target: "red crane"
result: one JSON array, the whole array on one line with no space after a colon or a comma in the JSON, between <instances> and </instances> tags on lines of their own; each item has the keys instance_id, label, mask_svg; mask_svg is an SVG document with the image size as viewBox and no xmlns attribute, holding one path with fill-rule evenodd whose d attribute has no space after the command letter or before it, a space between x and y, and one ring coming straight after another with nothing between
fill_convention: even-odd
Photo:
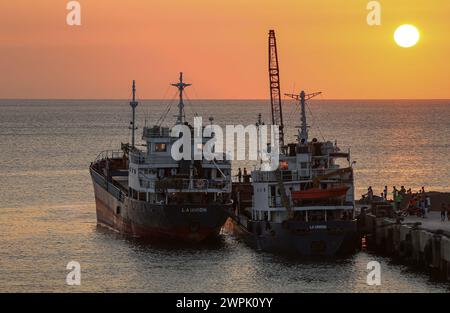
<instances>
[{"instance_id":1,"label":"red crane","mask_svg":"<svg viewBox=\"0 0 450 313\"><path fill-rule=\"evenodd\" d=\"M272 121L272 125L279 125L279 144L281 148L284 147L284 129L282 109L281 99L280 84L279 69L277 51L276 39L274 30L269 30L269 46L268 44L269 52L269 75L270 85L271 105Z\"/></svg>"}]
</instances>

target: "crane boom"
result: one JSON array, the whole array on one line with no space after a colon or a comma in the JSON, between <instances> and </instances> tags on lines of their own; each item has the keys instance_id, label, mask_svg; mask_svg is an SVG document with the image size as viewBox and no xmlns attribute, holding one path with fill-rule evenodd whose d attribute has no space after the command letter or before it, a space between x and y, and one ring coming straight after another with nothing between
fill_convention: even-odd
<instances>
[{"instance_id":1,"label":"crane boom","mask_svg":"<svg viewBox=\"0 0 450 313\"><path fill-rule=\"evenodd\" d=\"M270 85L271 105L272 121L272 125L279 125L279 143L280 147L284 147L284 127L283 120L281 99L280 84L279 69L277 51L276 39L274 30L270 30L269 33L269 74Z\"/></svg>"}]
</instances>

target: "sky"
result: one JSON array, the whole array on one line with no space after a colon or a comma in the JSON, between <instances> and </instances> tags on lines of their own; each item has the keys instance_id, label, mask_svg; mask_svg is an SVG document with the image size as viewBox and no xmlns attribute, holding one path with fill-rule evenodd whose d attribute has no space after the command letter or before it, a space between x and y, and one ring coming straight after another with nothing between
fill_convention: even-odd
<instances>
[{"instance_id":1,"label":"sky","mask_svg":"<svg viewBox=\"0 0 450 313\"><path fill-rule=\"evenodd\" d=\"M81 26L70 26L66 24L67 0L2 0L0 6L0 98L119 99L129 98L131 79L136 79L139 98L154 99L168 98L168 84L177 81L180 70L184 72L185 80L195 85L189 92L190 99L265 99L270 96L267 69L267 37L269 29L275 29L278 44L282 92L323 91L323 99L450 99L450 0L381 0L381 26L369 26L366 21L368 0L126 0L79 0L81 7ZM415 47L405 49L396 45L392 37L396 27L406 23L414 24L421 32L421 39Z\"/></svg>"}]
</instances>

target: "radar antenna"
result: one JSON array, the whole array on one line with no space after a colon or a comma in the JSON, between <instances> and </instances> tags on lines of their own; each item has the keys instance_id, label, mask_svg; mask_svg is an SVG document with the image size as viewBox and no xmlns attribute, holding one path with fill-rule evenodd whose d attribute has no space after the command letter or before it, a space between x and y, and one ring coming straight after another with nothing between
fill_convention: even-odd
<instances>
[{"instance_id":1,"label":"radar antenna","mask_svg":"<svg viewBox=\"0 0 450 313\"><path fill-rule=\"evenodd\" d=\"M307 144L308 140L308 127L306 117L306 111L305 104L306 106L306 101L321 94L323 92L317 92L309 94L304 94L306 93L302 90L299 95L297 94L285 94L285 95L298 101L300 101L301 105L301 130L299 134L299 141L304 144Z\"/></svg>"}]
</instances>

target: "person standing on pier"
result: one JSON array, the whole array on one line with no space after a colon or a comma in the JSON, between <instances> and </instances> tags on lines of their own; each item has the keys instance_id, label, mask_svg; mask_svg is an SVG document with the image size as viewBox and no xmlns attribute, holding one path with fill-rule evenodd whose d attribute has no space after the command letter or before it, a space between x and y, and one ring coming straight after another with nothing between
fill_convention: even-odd
<instances>
[{"instance_id":1,"label":"person standing on pier","mask_svg":"<svg viewBox=\"0 0 450 313\"><path fill-rule=\"evenodd\" d=\"M394 201L397 196L398 192L398 191L396 187L397 186L393 186L393 192L392 190L393 199Z\"/></svg>"},{"instance_id":2,"label":"person standing on pier","mask_svg":"<svg viewBox=\"0 0 450 313\"><path fill-rule=\"evenodd\" d=\"M368 199L369 201L373 201L373 190L371 186L369 186L367 196L368 194Z\"/></svg>"},{"instance_id":3,"label":"person standing on pier","mask_svg":"<svg viewBox=\"0 0 450 313\"><path fill-rule=\"evenodd\" d=\"M441 208L441 222L445 222L446 216L446 212L447 214L447 218L448 216L448 209L447 211L444 203L442 203Z\"/></svg>"},{"instance_id":4,"label":"person standing on pier","mask_svg":"<svg viewBox=\"0 0 450 313\"><path fill-rule=\"evenodd\" d=\"M426 200L426 209L429 210L431 206L431 198L428 194L425 198Z\"/></svg>"},{"instance_id":5,"label":"person standing on pier","mask_svg":"<svg viewBox=\"0 0 450 313\"><path fill-rule=\"evenodd\" d=\"M388 189L387 185L386 187L385 185L383 192L383 197L385 201L387 201Z\"/></svg>"},{"instance_id":6,"label":"person standing on pier","mask_svg":"<svg viewBox=\"0 0 450 313\"><path fill-rule=\"evenodd\" d=\"M396 192L396 195L394 199L395 203L395 208L396 210L400 210L401 208L401 204L403 200L403 199L402 195L398 192Z\"/></svg>"},{"instance_id":7,"label":"person standing on pier","mask_svg":"<svg viewBox=\"0 0 450 313\"><path fill-rule=\"evenodd\" d=\"M397 189L396 186L393 186L392 197L393 195L394 206L395 209L398 210L400 209L398 205L397 207L397 201L399 194Z\"/></svg>"},{"instance_id":8,"label":"person standing on pier","mask_svg":"<svg viewBox=\"0 0 450 313\"><path fill-rule=\"evenodd\" d=\"M426 212L426 204L424 196L422 194L422 198L421 196L419 204L420 207L422 218L425 218Z\"/></svg>"},{"instance_id":9,"label":"person standing on pier","mask_svg":"<svg viewBox=\"0 0 450 313\"><path fill-rule=\"evenodd\" d=\"M426 195L425 200L425 215L427 215L429 210L430 210L431 206L431 199L429 195Z\"/></svg>"},{"instance_id":10,"label":"person standing on pier","mask_svg":"<svg viewBox=\"0 0 450 313\"><path fill-rule=\"evenodd\" d=\"M400 192L403 197L406 195L406 190L404 186L401 186Z\"/></svg>"}]
</instances>

